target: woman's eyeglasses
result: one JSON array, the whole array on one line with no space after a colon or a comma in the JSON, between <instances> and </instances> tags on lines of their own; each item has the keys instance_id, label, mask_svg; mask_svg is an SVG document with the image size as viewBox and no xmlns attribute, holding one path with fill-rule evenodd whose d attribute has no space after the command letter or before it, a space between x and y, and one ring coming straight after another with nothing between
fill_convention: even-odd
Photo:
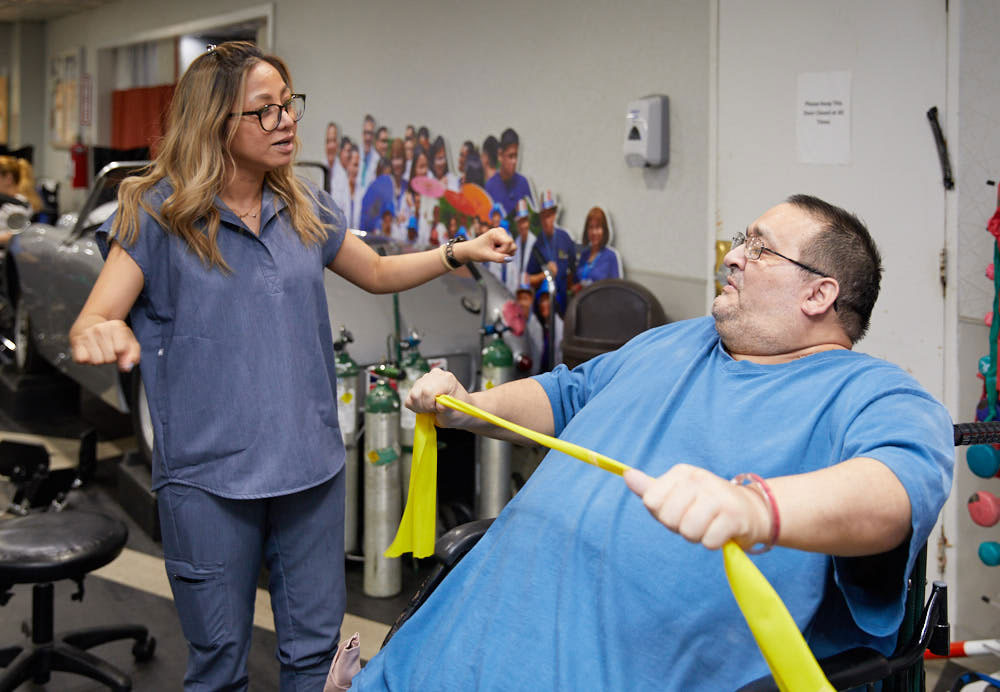
<instances>
[{"instance_id":1,"label":"woman's eyeglasses","mask_svg":"<svg viewBox=\"0 0 1000 692\"><path fill-rule=\"evenodd\" d=\"M274 131L280 125L282 112L287 112L294 122L298 122L304 116L306 94L292 94L284 104L268 104L257 110L231 113L230 116L256 116L260 123L261 128L266 132Z\"/></svg>"}]
</instances>

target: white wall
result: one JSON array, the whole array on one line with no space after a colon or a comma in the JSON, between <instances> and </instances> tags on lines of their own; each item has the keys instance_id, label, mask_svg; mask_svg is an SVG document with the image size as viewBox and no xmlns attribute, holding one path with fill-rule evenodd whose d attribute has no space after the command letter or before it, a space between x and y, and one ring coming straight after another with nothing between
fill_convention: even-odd
<instances>
[{"instance_id":1,"label":"white wall","mask_svg":"<svg viewBox=\"0 0 1000 692\"><path fill-rule=\"evenodd\" d=\"M926 112L932 106L945 110L947 16L940 0L843 0L835 4L822 0L758 0L753 3L721 0L719 16L719 170L718 217L725 239L751 222L767 208L793 193L813 194L858 214L867 224L882 253L885 270L869 333L857 346L858 350L895 362L916 377L933 395L944 400L943 369L944 298L939 277L940 253L945 244L945 191ZM798 86L801 73L850 73L850 86L845 94L849 121L849 145L845 163L801 163L797 143ZM890 33L900 40L883 40Z\"/></svg>"},{"instance_id":2,"label":"white wall","mask_svg":"<svg viewBox=\"0 0 1000 692\"><path fill-rule=\"evenodd\" d=\"M994 238L986 231L986 223L997 207L997 188L986 184L987 180L1000 181L1000 95L996 88L996 65L1000 63L1000 48L995 39L1000 23L1000 5L992 0L963 0L952 9L958 17L958 90L957 135L950 141L956 178L957 244L958 311L961 317L958 330L958 420L971 421L984 384L976 376L978 359L989 352L989 331L983 322L983 315L992 308L995 287L984 275L985 266L993 259ZM953 638L995 638L997 631L997 610L984 606L979 599L980 595L1000 596L1000 573L997 568L985 567L976 556L979 542L1000 539L1000 531L976 526L969 517L966 507L967 498L978 489L1000 494L1000 479L979 479L968 470L963 449L956 468L954 498L956 507L948 535L956 548L949 553L956 564L958 600L952 616L957 624Z\"/></svg>"},{"instance_id":3,"label":"white wall","mask_svg":"<svg viewBox=\"0 0 1000 692\"><path fill-rule=\"evenodd\" d=\"M984 275L985 265L992 261L994 240L985 227L997 206L997 187L987 186L986 180L1000 181L1000 92L997 88L996 66L1000 60L1000 48L996 40L996 30L1000 25L1000 4L990 0L964 0L958 7L961 13L960 36L959 97L959 135L957 146L952 146L958 199L959 311L961 316L980 321L991 308L994 295L993 285Z\"/></svg>"},{"instance_id":4,"label":"white wall","mask_svg":"<svg viewBox=\"0 0 1000 692\"><path fill-rule=\"evenodd\" d=\"M466 138L480 143L485 135L514 126L522 137L522 170L538 188L553 187L563 202L561 224L576 237L590 204L604 204L612 214L629 275L651 287L674 319L703 313L716 219L709 209L715 183L714 0L642 0L618 4L508 0L496 3L431 0L422 3L278 0L274 4L274 51L286 58L294 71L297 89L308 93L308 111L300 127L304 158L321 159L325 122L336 119L346 134L359 139L362 115L369 111L399 134L406 123L425 124L448 139L452 152ZM982 227L994 208L996 188L986 188L984 180L1000 178L1000 94L995 87L995 66L1000 60L995 36L1000 25L1000 5L991 0L952 1L950 19L961 16L958 53L959 105L938 103L951 143L958 187L947 204L957 206L958 241L952 261L950 301L957 285L959 313L978 321L992 298L992 289L981 273L993 247ZM94 70L96 47L121 44L142 33L245 8L243 0L121 1L50 23L46 29L47 56L86 43L89 69ZM788 37L762 48L787 59L791 70L852 68L857 57L887 46L897 64L905 67L908 54L920 59L926 47L906 36L860 23L851 29L852 17L841 6L816 2L806 12L821 35L831 16L850 39L843 43L840 65L829 59L830 52L808 59L808 36ZM671 96L671 154L668 168L648 171L626 168L621 157L624 108L629 99L657 91ZM979 392L972 371L985 346L985 330L966 320L957 330L958 354L946 353L946 373L959 359L959 420L969 420ZM974 548L989 532L973 533L963 506L948 536L957 547L948 553L963 569L960 584L973 601L996 573L975 566ZM993 613L963 600L954 620L970 634L987 635ZM755 4L756 22L781 26L790 11L802 17L802 2L784 0ZM45 174L58 175L65 169L65 152L46 149L39 158ZM906 203L921 209L928 194L939 194L939 171L934 169L932 187L914 189ZM885 77L885 96L919 87L919 82L898 82L903 67ZM876 190L884 173L864 170L853 183L858 190ZM956 493L981 486L962 465L957 469ZM925 153L933 146L928 127L911 144ZM733 93L723 84L719 107L754 107L750 102L726 105ZM742 180L727 181L725 194L741 195ZM906 361L905 347L883 354L891 360ZM879 144L865 142L864 156L876 155ZM753 198L754 210L771 200ZM787 44L794 38L797 47L790 58ZM742 135L746 147L760 144ZM794 191L782 184L778 196ZM926 327L914 322L915 335Z\"/></svg>"},{"instance_id":5,"label":"white wall","mask_svg":"<svg viewBox=\"0 0 1000 692\"><path fill-rule=\"evenodd\" d=\"M300 127L304 158L321 160L326 121L336 119L347 134L358 140L364 113L371 112L397 135L406 123L425 124L448 140L452 156L465 138L478 143L512 125L521 136L521 170L538 189L552 187L564 206L559 223L576 238L590 205L601 204L611 212L628 274L652 286L673 318L704 314L704 268L709 262L705 240L708 143L709 2L642 0L623 6L583 6L570 0L543 3L513 0L502 3L466 3L438 0L412 5L381 0L366 3L330 2L326 0L281 0L275 3L275 51L289 62L297 89L308 94L307 114ZM94 49L154 29L243 8L244 2L179 0L175 2L119 2L49 23L50 53L77 45L86 36L89 65L95 65ZM671 154L668 168L647 171L627 168L621 155L626 102L649 93L665 93L671 97ZM65 152L48 150L44 161L46 168L62 171Z\"/></svg>"}]
</instances>

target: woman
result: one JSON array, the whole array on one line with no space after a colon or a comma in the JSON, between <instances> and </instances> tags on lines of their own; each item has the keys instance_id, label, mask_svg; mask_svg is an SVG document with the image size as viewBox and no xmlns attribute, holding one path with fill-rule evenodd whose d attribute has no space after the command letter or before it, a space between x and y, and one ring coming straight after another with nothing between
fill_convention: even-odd
<instances>
[{"instance_id":1,"label":"woman","mask_svg":"<svg viewBox=\"0 0 1000 692\"><path fill-rule=\"evenodd\" d=\"M40 198L35 190L31 164L25 160L9 156L0 156L0 248L7 248L15 231L24 227L13 223L13 213L24 221L40 210L42 206ZM18 227L12 230L8 224L9 220Z\"/></svg>"},{"instance_id":2,"label":"woman","mask_svg":"<svg viewBox=\"0 0 1000 692\"><path fill-rule=\"evenodd\" d=\"M616 252L607 246L610 236L608 221L604 211L599 207L595 206L588 212L585 223L582 241L586 246L582 251L579 258L577 269L577 281L570 290L575 293L594 282L605 279L620 278L618 257Z\"/></svg>"},{"instance_id":3,"label":"woman","mask_svg":"<svg viewBox=\"0 0 1000 692\"><path fill-rule=\"evenodd\" d=\"M285 63L244 41L216 46L196 59L179 81L169 112L167 135L147 174L122 182L117 213L97 233L107 262L69 335L77 363L115 363L126 372L140 361L156 437L153 467L166 567L189 651L185 686L200 689L245 688L254 596L262 560L268 565L283 690L321 690L337 643L345 602L343 563L344 451L337 418L335 364L323 278L325 267L372 293L404 290L447 272L445 249L381 258L347 229L344 214L323 192L295 177L292 167L306 97L294 94ZM450 248L458 262L500 259L513 249L499 231Z\"/></svg>"},{"instance_id":4,"label":"woman","mask_svg":"<svg viewBox=\"0 0 1000 692\"><path fill-rule=\"evenodd\" d=\"M424 199L420 193L412 188L413 179L430 176L430 158L427 150L418 145L414 150L413 160L404 209L408 220L411 216L416 216L418 220L417 237L416 243L424 247L429 246L433 209L438 203L436 199Z\"/></svg>"},{"instance_id":5,"label":"woman","mask_svg":"<svg viewBox=\"0 0 1000 692\"><path fill-rule=\"evenodd\" d=\"M395 215L392 226L392 237L398 237L404 231L409 215L405 210L408 181L405 176L406 163L405 154L405 146L403 140L399 138L394 138L390 146L389 153L391 168L390 172L393 184L393 200L394 208L400 212Z\"/></svg>"},{"instance_id":6,"label":"woman","mask_svg":"<svg viewBox=\"0 0 1000 692\"><path fill-rule=\"evenodd\" d=\"M360 228L361 209L364 191L360 181L360 151L354 147L351 152L347 167L348 187L348 205L342 209L346 215L346 222L350 228Z\"/></svg>"},{"instance_id":7,"label":"woman","mask_svg":"<svg viewBox=\"0 0 1000 692\"><path fill-rule=\"evenodd\" d=\"M434 177L444 184L447 190L459 191L461 183L459 177L454 173L450 172L447 157L445 142L442 136L438 136L435 140L431 147L430 156L430 160L432 164Z\"/></svg>"},{"instance_id":8,"label":"woman","mask_svg":"<svg viewBox=\"0 0 1000 692\"><path fill-rule=\"evenodd\" d=\"M0 156L0 195L15 200L25 206L30 206L33 214L39 212L42 207L42 202L36 190L32 166L27 160L10 156Z\"/></svg>"}]
</instances>

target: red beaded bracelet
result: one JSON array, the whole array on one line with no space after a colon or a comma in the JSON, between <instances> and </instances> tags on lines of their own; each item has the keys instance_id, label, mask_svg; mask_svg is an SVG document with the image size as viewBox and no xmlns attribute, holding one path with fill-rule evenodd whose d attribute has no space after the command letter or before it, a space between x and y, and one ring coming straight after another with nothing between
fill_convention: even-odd
<instances>
[{"instance_id":1,"label":"red beaded bracelet","mask_svg":"<svg viewBox=\"0 0 1000 692\"><path fill-rule=\"evenodd\" d=\"M771 521L771 533L767 542L750 548L747 552L753 554L760 554L769 551L777 544L780 531L780 517L776 501L769 486L759 475L752 473L741 473L732 479L732 483L739 485L749 485L759 492L767 502Z\"/></svg>"}]
</instances>

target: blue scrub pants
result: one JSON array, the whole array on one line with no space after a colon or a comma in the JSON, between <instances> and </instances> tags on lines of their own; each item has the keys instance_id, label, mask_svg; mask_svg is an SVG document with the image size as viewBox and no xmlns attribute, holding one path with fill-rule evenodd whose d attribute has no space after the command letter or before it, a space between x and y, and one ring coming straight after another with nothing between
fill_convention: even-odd
<instances>
[{"instance_id":1,"label":"blue scrub pants","mask_svg":"<svg viewBox=\"0 0 1000 692\"><path fill-rule=\"evenodd\" d=\"M269 567L269 589L277 639L276 655L281 665L280 688L283 692L321 690L338 643L346 602L344 567L344 471L317 487L289 495L251 500L226 499L186 485L169 484L158 491L158 505L166 569L189 652L185 690L247 690L248 684L247 666L258 576L263 559Z\"/></svg>"}]
</instances>

